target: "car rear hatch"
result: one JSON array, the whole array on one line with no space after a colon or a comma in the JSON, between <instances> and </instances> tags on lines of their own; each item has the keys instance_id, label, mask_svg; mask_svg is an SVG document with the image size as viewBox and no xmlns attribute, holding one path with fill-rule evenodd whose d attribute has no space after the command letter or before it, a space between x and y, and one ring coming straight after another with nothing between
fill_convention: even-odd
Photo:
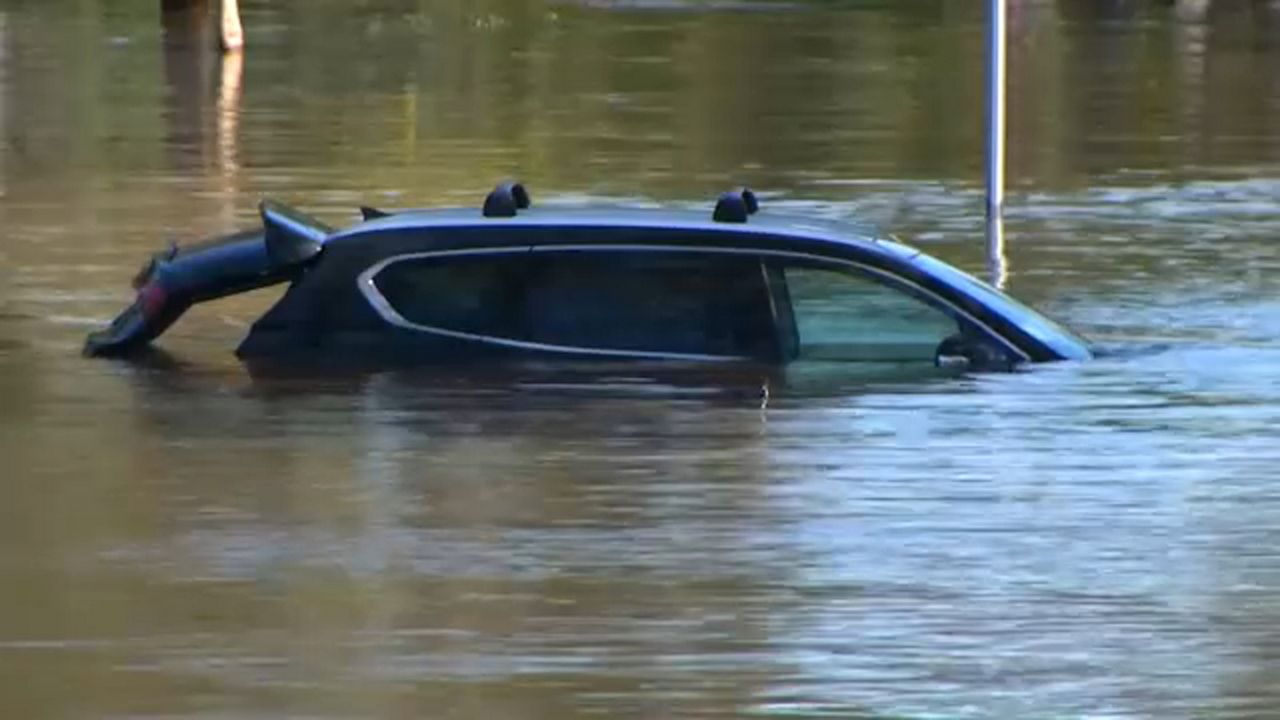
<instances>
[{"instance_id":1,"label":"car rear hatch","mask_svg":"<svg viewBox=\"0 0 1280 720\"><path fill-rule=\"evenodd\" d=\"M83 350L88 356L122 356L143 347L161 334L194 304L295 279L319 258L332 229L314 219L278 203L265 201L260 205L263 229L234 234L203 243L180 247L175 245L153 256L134 277L133 286L137 291L136 299L108 327L90 334Z\"/></svg>"}]
</instances>

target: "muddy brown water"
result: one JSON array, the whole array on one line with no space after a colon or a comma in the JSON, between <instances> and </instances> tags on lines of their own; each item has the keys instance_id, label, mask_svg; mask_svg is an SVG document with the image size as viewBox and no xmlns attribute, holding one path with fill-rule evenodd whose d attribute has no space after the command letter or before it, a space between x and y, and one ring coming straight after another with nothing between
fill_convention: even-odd
<instances>
[{"instance_id":1,"label":"muddy brown water","mask_svg":"<svg viewBox=\"0 0 1280 720\"><path fill-rule=\"evenodd\" d=\"M835 371L788 379L766 399L739 384L638 382L626 377L496 382L408 373L329 379L250 376L230 351L276 290L198 308L161 341L167 356L140 363L89 361L77 355L84 334L127 303L131 272L167 239L192 240L254 225L257 199L272 195L341 225L360 203L394 206L474 204L497 178L521 176L539 202L701 205L740 182L760 189L766 209L875 221L958 266L983 272L981 176L983 29L979 3L519 2L244 2L249 47L241 63L221 61L181 24L163 31L154 4L53 1L0 4L0 716L17 718L700 717L704 716L1246 718L1275 716L1280 704L1280 22L1276 3L1221 0L1203 14L1153 3L1013 3L1008 289L1115 351L1093 362L927 382Z\"/></svg>"}]
</instances>

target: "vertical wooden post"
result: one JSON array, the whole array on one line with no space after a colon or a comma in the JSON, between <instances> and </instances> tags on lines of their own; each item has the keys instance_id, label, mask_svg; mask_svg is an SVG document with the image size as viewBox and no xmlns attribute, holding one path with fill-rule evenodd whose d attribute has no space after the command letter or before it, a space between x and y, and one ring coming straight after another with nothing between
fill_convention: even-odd
<instances>
[{"instance_id":1,"label":"vertical wooden post","mask_svg":"<svg viewBox=\"0 0 1280 720\"><path fill-rule=\"evenodd\" d=\"M224 51L234 51L243 47L244 37L238 6L238 0L218 0L218 43ZM209 10L209 0L160 0L161 12L166 26L174 25L179 21L195 26L206 27Z\"/></svg>"},{"instance_id":2,"label":"vertical wooden post","mask_svg":"<svg viewBox=\"0 0 1280 720\"><path fill-rule=\"evenodd\" d=\"M7 73L7 13L0 10L0 140L4 139L5 133L4 121L6 116ZM4 163L5 153L0 152L0 199L6 195L6 186Z\"/></svg>"},{"instance_id":3,"label":"vertical wooden post","mask_svg":"<svg viewBox=\"0 0 1280 720\"><path fill-rule=\"evenodd\" d=\"M241 49L244 43L244 35L238 8L238 0L221 0L220 31L220 41L224 51L233 51Z\"/></svg>"}]
</instances>

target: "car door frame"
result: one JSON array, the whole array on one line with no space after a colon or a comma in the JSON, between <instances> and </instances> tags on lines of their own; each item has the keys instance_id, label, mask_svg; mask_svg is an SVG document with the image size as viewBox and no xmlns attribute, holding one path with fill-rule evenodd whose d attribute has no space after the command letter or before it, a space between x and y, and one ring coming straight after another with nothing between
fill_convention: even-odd
<instances>
[{"instance_id":1,"label":"car door frame","mask_svg":"<svg viewBox=\"0 0 1280 720\"><path fill-rule=\"evenodd\" d=\"M718 254L747 255L759 260L763 271L767 259L796 260L869 279L928 304L955 319L960 327L975 330L1010 354L1015 361L1029 361L1030 355L978 316L926 285L894 272L882 261L873 263L847 256L780 247L777 239L755 236L747 242L740 236L656 228L636 228L637 232L618 233L616 229L575 227L567 229L548 228L553 238L542 237L517 243L501 242L502 236L495 237L495 244L405 252L382 258L357 275L357 289L377 314L392 327L512 351L567 357L606 359L668 360L703 362L760 362L762 358L749 356L613 349L553 344L522 339L492 336L431 326L411 321L398 312L376 286L375 277L391 264L427 259L468 256L528 254L531 258L562 252L622 252ZM594 240L590 242L574 241L573 235L593 231L606 237L622 235L617 242ZM781 332L775 315L773 333Z\"/></svg>"},{"instance_id":2,"label":"car door frame","mask_svg":"<svg viewBox=\"0 0 1280 720\"><path fill-rule=\"evenodd\" d=\"M789 238L761 234L705 233L645 228L648 233L667 236L663 241L641 242L580 242L562 241L536 244L531 249L532 255L561 251L602 251L715 253L756 256L763 264L766 258L794 259L829 267L835 270L868 278L898 292L902 292L946 314L957 321L959 329L969 330L997 345L1015 363L1031 361L1032 355L969 309L949 298L930 285L894 271L896 264L881 257L861 257L850 254L836 254L788 248ZM908 263L903 263L902 267L918 275L920 269ZM775 334L780 330L775 319ZM777 297L770 299L776 305Z\"/></svg>"}]
</instances>

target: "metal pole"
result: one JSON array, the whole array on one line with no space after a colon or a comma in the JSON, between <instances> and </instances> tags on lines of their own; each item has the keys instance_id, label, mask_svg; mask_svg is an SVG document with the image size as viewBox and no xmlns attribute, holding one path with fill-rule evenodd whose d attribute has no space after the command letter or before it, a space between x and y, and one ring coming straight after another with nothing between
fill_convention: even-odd
<instances>
[{"instance_id":1,"label":"metal pole","mask_svg":"<svg viewBox=\"0 0 1280 720\"><path fill-rule=\"evenodd\" d=\"M1003 222L1006 122L1006 90L1007 0L989 0L987 98L986 205L988 267L994 285L1003 286L1005 278Z\"/></svg>"}]
</instances>

